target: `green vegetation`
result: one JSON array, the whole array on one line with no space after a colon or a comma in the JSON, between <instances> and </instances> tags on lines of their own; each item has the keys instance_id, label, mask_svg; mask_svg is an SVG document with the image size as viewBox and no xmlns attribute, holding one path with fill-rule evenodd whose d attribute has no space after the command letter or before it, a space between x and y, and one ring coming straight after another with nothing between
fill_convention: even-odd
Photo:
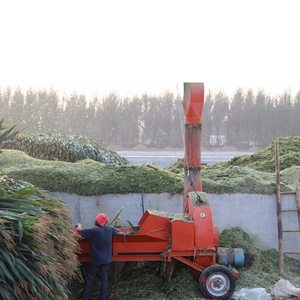
<instances>
[{"instance_id":1,"label":"green vegetation","mask_svg":"<svg viewBox=\"0 0 300 300\"><path fill-rule=\"evenodd\" d=\"M226 162L217 163L212 165L203 164L201 172L203 190L207 193L214 193L218 194L229 193L245 193L274 194L276 191L275 164L275 147L273 141L268 147L261 151L258 151L250 155L238 156ZM294 190L294 171L300 172L300 137L298 137L280 138L279 141L280 166L281 188L281 192ZM179 175L183 176L183 160L182 158L169 167L169 171Z\"/></svg>"},{"instance_id":2,"label":"green vegetation","mask_svg":"<svg viewBox=\"0 0 300 300\"><path fill-rule=\"evenodd\" d=\"M68 295L69 282L76 274L78 267L75 253L77 245L76 238L71 230L72 226L68 211L62 202L45 191L76 193L82 195L95 195L111 193L183 193L183 161L179 160L167 170L154 165L146 165L136 166L128 164L116 155L116 161L109 159L115 155L102 152L104 163L87 155L74 160L62 161L73 147L61 147L61 141L55 145L63 150L60 156L49 158L56 151L48 152L48 158L43 159L30 156L21 150L3 149L0 154L0 163L2 174L0 181L0 228L1 266L0 277L2 284L0 290L0 298L8 298L14 295L15 299L76 299ZM203 190L207 193L250 193L271 194L275 192L274 143L265 149L248 156L235 157L228 162L211 165L203 165L201 171ZM223 246L242 247L247 254L247 265L240 270L241 276L237 282L238 288L245 287L251 288L261 286L268 288L280 278L278 267L278 253L274 250L263 251L255 248L247 234L237 227L222 233L220 241ZM298 162L300 137L292 137L279 139L282 191L294 190L294 171L300 171L300 166ZM156 296L172 299L180 294L192 298L198 297L197 284L193 281L189 268L179 265L175 271L175 278L169 283L162 281ZM286 257L284 278L299 286L299 262ZM78 145L73 153L76 157L78 153L93 153ZM38 135L32 139L42 139L46 150L49 139ZM151 280L159 286L158 280L154 278L155 274L151 270ZM124 280L124 290L128 291L128 283ZM145 278L141 282L141 289L145 288ZM31 138L21 137L27 142ZM51 145L55 144L50 138ZM138 286L134 285L134 291ZM117 289L121 289L120 284Z\"/></svg>"},{"instance_id":3,"label":"green vegetation","mask_svg":"<svg viewBox=\"0 0 300 300\"><path fill-rule=\"evenodd\" d=\"M17 135L18 131L15 130L15 127L17 126L13 126L8 129L3 125L4 121L3 119L1 120L0 121L0 131L6 130L0 134L0 145L1 145L7 140L13 138Z\"/></svg>"},{"instance_id":4,"label":"green vegetation","mask_svg":"<svg viewBox=\"0 0 300 300\"><path fill-rule=\"evenodd\" d=\"M240 275L239 279L237 281L237 290L243 288L247 288L264 287L268 290L273 285L281 278L284 278L292 283L296 286L300 286L300 276L297 276L300 268L300 260L296 260L286 256L284 257L285 265L285 270L283 274L280 274L279 269L279 253L274 249L264 251L254 247L250 238L249 235L239 228L236 227L229 230L224 230L220 237L220 245L236 248L242 248L247 255L246 258L246 267L239 269Z\"/></svg>"},{"instance_id":5,"label":"green vegetation","mask_svg":"<svg viewBox=\"0 0 300 300\"><path fill-rule=\"evenodd\" d=\"M271 144L262 151L257 151L251 155L239 156L235 157L229 161L215 164L210 168L215 169L226 168L235 166L242 167L247 167L259 171L273 173L275 172L275 144L274 140ZM294 166L300 166L300 137L298 136L293 137L279 138L278 140L280 160L280 169L284 170Z\"/></svg>"},{"instance_id":6,"label":"green vegetation","mask_svg":"<svg viewBox=\"0 0 300 300\"><path fill-rule=\"evenodd\" d=\"M3 142L1 146L2 149L11 149L23 151L32 157L44 160L55 160L69 162L75 162L87 158L107 164L128 164L128 160L120 156L115 152L101 148L94 142L82 136L73 136L57 134L52 135L50 134L27 134L29 135L19 134Z\"/></svg>"},{"instance_id":7,"label":"green vegetation","mask_svg":"<svg viewBox=\"0 0 300 300\"><path fill-rule=\"evenodd\" d=\"M159 193L163 192L178 193L182 192L183 180L180 176L174 175L167 171L161 168L156 169L150 168L145 165L140 166L128 165L113 165L105 164L88 159L72 163L57 161L46 161L37 159L30 157L23 152L15 150L3 150L0 156L0 164L2 171L14 178L27 181L50 191L74 193L81 195L94 195L112 193L133 193L137 192L152 193Z\"/></svg>"},{"instance_id":8,"label":"green vegetation","mask_svg":"<svg viewBox=\"0 0 300 300\"><path fill-rule=\"evenodd\" d=\"M68 299L69 292L66 287L69 280L75 277L78 266L77 259L75 254L77 247L76 237L71 229L70 213L63 202L55 198L47 192L37 189L33 185L3 176L0 180L0 282L0 299L36 299L45 300Z\"/></svg>"},{"instance_id":9,"label":"green vegetation","mask_svg":"<svg viewBox=\"0 0 300 300\"><path fill-rule=\"evenodd\" d=\"M144 165L139 166L118 164L123 160L117 158L118 165L106 164L90 159L84 159L74 163L62 161L52 161L33 158L20 151L14 150L2 150L0 157L0 166L4 173L17 179L27 181L37 186L50 191L74 193L81 195L95 195L111 193L183 193L183 164L181 159L168 169L161 168L157 166L151 167ZM276 183L275 178L274 147L273 143L262 151L255 152L251 155L236 157L227 162L210 165L203 165L201 171L203 190L207 193L248 193L271 194L275 193ZM279 138L281 174L281 191L294 191L294 182L293 178L295 170L300 172L300 164L296 158L300 158L300 151L296 151L300 145L300 137ZM103 160L112 160L106 159L107 153Z\"/></svg>"},{"instance_id":10,"label":"green vegetation","mask_svg":"<svg viewBox=\"0 0 300 300\"><path fill-rule=\"evenodd\" d=\"M71 229L72 223L70 217L70 212L62 201L55 198L47 192L36 188L32 184L14 179L2 174L0 178L0 293L0 299L28 300L32 299L45 300L68 299L69 293L67 286L68 282L77 275L78 267L78 262L75 254L78 246L76 237ZM18 133L14 130L14 126L7 130L0 121L0 131L5 130L0 136L0 144L6 140L12 138Z\"/></svg>"}]
</instances>

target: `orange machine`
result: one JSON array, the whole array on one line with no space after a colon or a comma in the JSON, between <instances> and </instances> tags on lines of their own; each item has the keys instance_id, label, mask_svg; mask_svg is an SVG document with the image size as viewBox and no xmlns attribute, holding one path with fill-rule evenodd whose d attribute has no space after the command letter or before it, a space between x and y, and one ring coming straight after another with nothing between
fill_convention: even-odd
<instances>
[{"instance_id":1,"label":"orange machine","mask_svg":"<svg viewBox=\"0 0 300 300\"><path fill-rule=\"evenodd\" d=\"M160 261L171 262L176 259L194 269L194 277L199 283L200 290L204 297L211 299L229 299L234 292L236 284L234 279L239 275L235 268L244 266L244 253L242 249L230 249L219 247L219 228L213 224L211 208L206 194L202 192L201 177L200 173L201 167L201 120L204 101L204 87L202 83L185 83L183 104L185 115L185 165L184 202L183 213L172 213L150 210L146 211L136 226L118 228L124 234L113 237L113 261ZM89 240L80 240L81 251L78 255L80 262L84 263L90 261L90 251Z\"/></svg>"}]
</instances>

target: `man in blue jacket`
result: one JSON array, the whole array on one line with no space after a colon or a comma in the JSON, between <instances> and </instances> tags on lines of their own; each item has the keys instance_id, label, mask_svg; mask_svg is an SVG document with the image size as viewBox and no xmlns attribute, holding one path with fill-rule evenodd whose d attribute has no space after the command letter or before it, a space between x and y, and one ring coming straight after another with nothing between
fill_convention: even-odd
<instances>
[{"instance_id":1,"label":"man in blue jacket","mask_svg":"<svg viewBox=\"0 0 300 300\"><path fill-rule=\"evenodd\" d=\"M119 234L116 228L108 225L108 219L107 214L101 213L96 216L95 221L95 227L87 229L82 229L79 225L78 230L82 235L85 238L90 240L91 250L91 260L88 272L86 277L84 286L82 294L82 300L90 300L94 280L97 274L98 270L100 270L101 282L99 300L106 300L107 298L108 275L109 269L109 265L112 260L112 239L113 235Z\"/></svg>"}]
</instances>

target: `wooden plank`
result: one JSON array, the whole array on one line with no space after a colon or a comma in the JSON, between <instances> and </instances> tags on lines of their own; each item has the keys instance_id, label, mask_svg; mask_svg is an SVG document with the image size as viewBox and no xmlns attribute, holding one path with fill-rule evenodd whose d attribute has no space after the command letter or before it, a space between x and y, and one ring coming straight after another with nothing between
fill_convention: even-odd
<instances>
[{"instance_id":1,"label":"wooden plank","mask_svg":"<svg viewBox=\"0 0 300 300\"><path fill-rule=\"evenodd\" d=\"M280 184L280 172L279 151L279 143L278 139L276 139L275 144L275 163L276 183L276 192L277 212L278 233L278 239L279 259L279 269L280 273L283 273L284 269L284 259L283 246L282 225L281 201Z\"/></svg>"},{"instance_id":2,"label":"wooden plank","mask_svg":"<svg viewBox=\"0 0 300 300\"><path fill-rule=\"evenodd\" d=\"M300 192L299 185L298 172L296 171L295 170L294 175L295 188L296 194L296 201L298 212L298 224L300 230Z\"/></svg>"},{"instance_id":3,"label":"wooden plank","mask_svg":"<svg viewBox=\"0 0 300 300\"><path fill-rule=\"evenodd\" d=\"M296 209L286 209L284 210L280 211L282 212L297 212L300 210Z\"/></svg>"},{"instance_id":4,"label":"wooden plank","mask_svg":"<svg viewBox=\"0 0 300 300\"><path fill-rule=\"evenodd\" d=\"M282 194L280 195L292 195L296 194L296 191L285 191L280 193Z\"/></svg>"}]
</instances>

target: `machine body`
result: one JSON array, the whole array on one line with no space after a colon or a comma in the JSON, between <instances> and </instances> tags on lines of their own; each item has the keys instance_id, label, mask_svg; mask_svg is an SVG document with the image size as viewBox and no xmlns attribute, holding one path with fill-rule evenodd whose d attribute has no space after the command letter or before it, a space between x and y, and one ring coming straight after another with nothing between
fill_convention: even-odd
<instances>
[{"instance_id":1,"label":"machine body","mask_svg":"<svg viewBox=\"0 0 300 300\"><path fill-rule=\"evenodd\" d=\"M212 299L229 299L235 290L235 280L239 274L235 268L244 266L244 253L242 249L230 249L219 247L219 228L213 224L212 211L206 194L202 192L201 175L201 132L202 114L204 102L204 85L200 83L185 83L183 105L185 116L185 164L184 201L183 213L172 213L150 210L146 211L136 226L132 226L117 228L124 234L113 236L113 261L160 261L170 263L175 260L182 262L194 270L194 277L199 283L200 292L207 298ZM88 240L83 239L79 241L81 250L78 256L80 263L88 263L90 259L90 246Z\"/></svg>"}]
</instances>

